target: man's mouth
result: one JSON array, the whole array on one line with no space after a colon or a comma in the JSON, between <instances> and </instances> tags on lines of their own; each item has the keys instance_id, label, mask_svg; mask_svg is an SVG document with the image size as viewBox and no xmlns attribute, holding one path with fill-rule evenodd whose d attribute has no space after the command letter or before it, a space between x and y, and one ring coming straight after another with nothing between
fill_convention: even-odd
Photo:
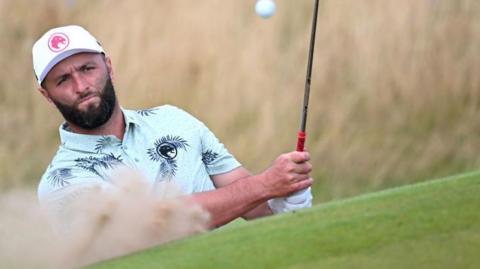
<instances>
[{"instance_id":1,"label":"man's mouth","mask_svg":"<svg viewBox=\"0 0 480 269\"><path fill-rule=\"evenodd\" d=\"M94 94L89 94L91 95L88 95L80 99L78 103L79 107L81 105L87 105L92 102L94 101L95 97L99 98L98 95Z\"/></svg>"}]
</instances>

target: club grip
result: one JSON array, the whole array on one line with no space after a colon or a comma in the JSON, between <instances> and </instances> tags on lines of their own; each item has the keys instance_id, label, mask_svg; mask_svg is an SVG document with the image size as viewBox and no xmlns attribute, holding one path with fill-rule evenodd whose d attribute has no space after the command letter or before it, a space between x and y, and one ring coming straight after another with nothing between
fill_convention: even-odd
<instances>
[{"instance_id":1,"label":"club grip","mask_svg":"<svg viewBox=\"0 0 480 269\"><path fill-rule=\"evenodd\" d=\"M304 146L306 139L306 132L299 131L298 133L297 146L296 151L301 152L305 151L304 150Z\"/></svg>"}]
</instances>

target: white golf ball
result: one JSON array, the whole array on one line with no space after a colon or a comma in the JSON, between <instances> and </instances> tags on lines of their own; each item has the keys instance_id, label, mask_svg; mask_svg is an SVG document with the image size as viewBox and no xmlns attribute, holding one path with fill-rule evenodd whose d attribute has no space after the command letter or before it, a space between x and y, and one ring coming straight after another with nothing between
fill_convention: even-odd
<instances>
[{"instance_id":1,"label":"white golf ball","mask_svg":"<svg viewBox=\"0 0 480 269\"><path fill-rule=\"evenodd\" d=\"M273 0L258 0L255 6L255 10L257 14L263 18L267 18L272 16L273 15L274 15L276 8L276 6Z\"/></svg>"}]
</instances>

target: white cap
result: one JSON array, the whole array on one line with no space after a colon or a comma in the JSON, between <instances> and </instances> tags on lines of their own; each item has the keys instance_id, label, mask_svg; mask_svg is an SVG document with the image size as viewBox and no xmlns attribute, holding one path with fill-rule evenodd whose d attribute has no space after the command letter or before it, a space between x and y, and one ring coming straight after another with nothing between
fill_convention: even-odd
<instances>
[{"instance_id":1,"label":"white cap","mask_svg":"<svg viewBox=\"0 0 480 269\"><path fill-rule=\"evenodd\" d=\"M51 69L58 63L64 59L75 54L83 52L90 52L105 53L99 42L90 33L80 26L71 25L51 29L44 34L40 39L35 42L32 49L34 71L39 85L40 85Z\"/></svg>"}]
</instances>

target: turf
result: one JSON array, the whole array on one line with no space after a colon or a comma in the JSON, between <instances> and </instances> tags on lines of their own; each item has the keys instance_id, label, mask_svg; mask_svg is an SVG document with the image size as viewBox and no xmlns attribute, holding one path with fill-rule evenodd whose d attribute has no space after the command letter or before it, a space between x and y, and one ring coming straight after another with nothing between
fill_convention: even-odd
<instances>
[{"instance_id":1,"label":"turf","mask_svg":"<svg viewBox=\"0 0 480 269\"><path fill-rule=\"evenodd\" d=\"M260 268L393 268L480 268L480 171L458 176L392 189L316 206L310 209L271 217L255 221L243 223L147 250L128 256L97 264L89 268Z\"/></svg>"}]
</instances>

